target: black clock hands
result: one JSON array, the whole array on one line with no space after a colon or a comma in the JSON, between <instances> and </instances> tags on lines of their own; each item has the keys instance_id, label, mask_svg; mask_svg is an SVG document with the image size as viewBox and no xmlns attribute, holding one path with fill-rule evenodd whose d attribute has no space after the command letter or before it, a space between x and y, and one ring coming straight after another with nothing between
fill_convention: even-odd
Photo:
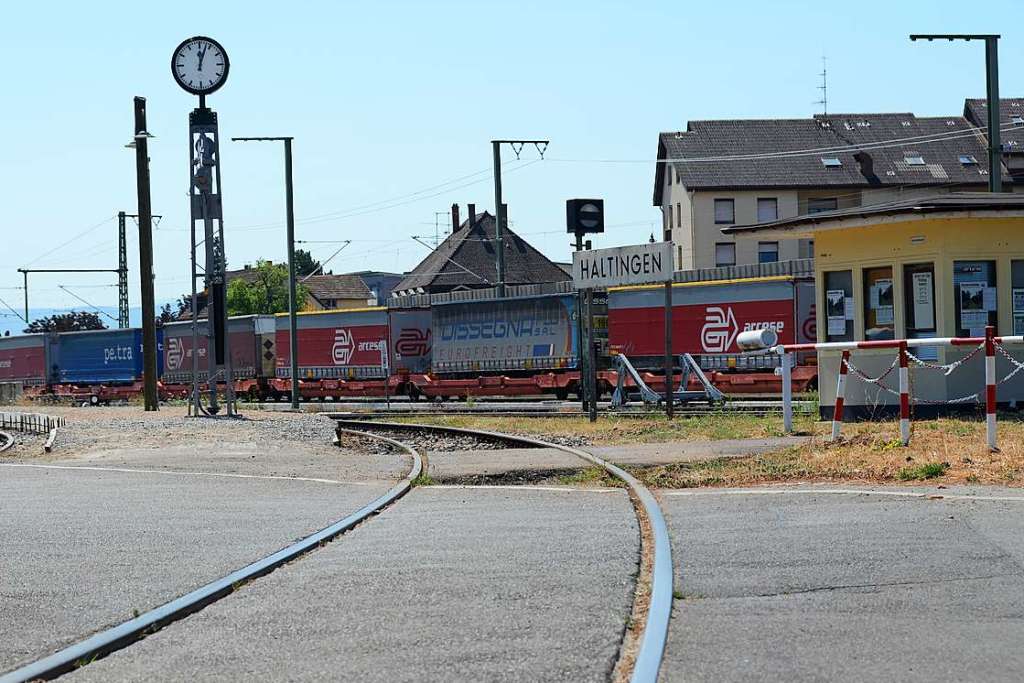
<instances>
[{"instance_id":1,"label":"black clock hands","mask_svg":"<svg viewBox=\"0 0 1024 683\"><path fill-rule=\"evenodd\" d=\"M207 48L197 53L198 59L198 71L202 71L203 63L204 58L208 47Z\"/></svg>"}]
</instances>

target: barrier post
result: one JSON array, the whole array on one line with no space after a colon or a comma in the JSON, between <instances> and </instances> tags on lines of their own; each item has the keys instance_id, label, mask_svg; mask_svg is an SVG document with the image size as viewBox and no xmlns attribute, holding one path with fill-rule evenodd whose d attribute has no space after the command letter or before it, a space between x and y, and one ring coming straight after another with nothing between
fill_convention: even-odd
<instances>
[{"instance_id":1,"label":"barrier post","mask_svg":"<svg viewBox=\"0 0 1024 683\"><path fill-rule=\"evenodd\" d=\"M850 355L850 350L843 349L838 378L832 428L831 441L837 441L840 435L842 421L846 382L848 369L847 365Z\"/></svg>"},{"instance_id":2,"label":"barrier post","mask_svg":"<svg viewBox=\"0 0 1024 683\"><path fill-rule=\"evenodd\" d=\"M789 352L783 352L782 357L782 391L784 434L791 434L793 430L792 397L792 371L790 363L793 355Z\"/></svg>"},{"instance_id":3,"label":"barrier post","mask_svg":"<svg viewBox=\"0 0 1024 683\"><path fill-rule=\"evenodd\" d=\"M901 341L899 347L899 380L900 402L900 415L899 424L901 444L905 446L909 445L910 439L909 382L908 358L906 341Z\"/></svg>"},{"instance_id":4,"label":"barrier post","mask_svg":"<svg viewBox=\"0 0 1024 683\"><path fill-rule=\"evenodd\" d=\"M996 425L996 375L994 326L985 326L985 369L986 391L986 427L987 445L991 451L998 451Z\"/></svg>"}]
</instances>

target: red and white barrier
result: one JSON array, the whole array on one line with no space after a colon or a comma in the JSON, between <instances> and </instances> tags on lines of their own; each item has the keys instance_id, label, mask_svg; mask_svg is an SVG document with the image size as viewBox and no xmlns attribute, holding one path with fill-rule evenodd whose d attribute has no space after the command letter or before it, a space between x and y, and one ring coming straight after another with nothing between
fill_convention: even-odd
<instances>
[{"instance_id":1,"label":"red and white barrier","mask_svg":"<svg viewBox=\"0 0 1024 683\"><path fill-rule=\"evenodd\" d=\"M997 450L996 417L996 375L994 329L989 325L986 329L985 346L985 370L986 392L986 426L987 446L993 451Z\"/></svg>"},{"instance_id":2,"label":"red and white barrier","mask_svg":"<svg viewBox=\"0 0 1024 683\"><path fill-rule=\"evenodd\" d=\"M908 445L911 437L910 410L911 400L939 403L922 399L911 399L909 382L909 348L940 346L978 346L976 350L966 357L946 366L934 366L914 358L916 363L930 369L943 370L948 375L983 347L985 351L986 417L986 435L989 448L997 451L996 414L997 384L1008 380L1024 368L1024 364L1013 359L1002 346L1012 344L1024 344L1024 335L996 337L992 326L986 328L985 337L967 337L839 342L778 345L772 350L786 359L790 353L814 351L833 350L842 352L838 377L831 435L831 440L836 441L840 437L851 352L855 350L878 349L896 349L899 355L893 365L899 364L899 381L900 439L904 446ZM786 434L792 431L791 388L787 386L789 382L785 372L783 376L783 411ZM995 355L998 350L1017 368L997 383ZM864 381L876 384L892 394L898 394L880 382L889 371L877 378L869 378L861 371L854 368L855 373ZM967 397L948 399L947 403L954 404L977 399L977 393Z\"/></svg>"},{"instance_id":3,"label":"red and white barrier","mask_svg":"<svg viewBox=\"0 0 1024 683\"><path fill-rule=\"evenodd\" d=\"M837 441L840 435L845 397L845 392L848 370L848 363L850 356L850 351L847 349L843 349L838 378L832 425L831 441Z\"/></svg>"}]
</instances>

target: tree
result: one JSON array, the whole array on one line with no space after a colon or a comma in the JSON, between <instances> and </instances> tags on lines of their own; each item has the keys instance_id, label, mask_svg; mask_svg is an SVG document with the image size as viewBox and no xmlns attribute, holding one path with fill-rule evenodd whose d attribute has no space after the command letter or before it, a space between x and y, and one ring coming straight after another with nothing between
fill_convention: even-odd
<instances>
[{"instance_id":1,"label":"tree","mask_svg":"<svg viewBox=\"0 0 1024 683\"><path fill-rule=\"evenodd\" d=\"M162 324L172 322L177 319L177 317L170 303L165 303L161 308L157 318L157 323Z\"/></svg>"},{"instance_id":2,"label":"tree","mask_svg":"<svg viewBox=\"0 0 1024 683\"><path fill-rule=\"evenodd\" d=\"M302 249L299 249L294 251L295 259L295 268L297 277L303 277L311 274L317 271L321 265L319 261L314 260L310 252Z\"/></svg>"},{"instance_id":3,"label":"tree","mask_svg":"<svg viewBox=\"0 0 1024 683\"><path fill-rule=\"evenodd\" d=\"M262 260L257 262L257 266L249 271L254 274L244 279L238 276L229 283L227 291L227 307L229 315L244 315L280 313L288 311L288 270L286 265L282 263L275 264ZM297 301L300 309L308 297L308 290L299 283L296 288Z\"/></svg>"},{"instance_id":4,"label":"tree","mask_svg":"<svg viewBox=\"0 0 1024 683\"><path fill-rule=\"evenodd\" d=\"M106 325L101 320L97 313L85 311L78 312L74 311L69 313L57 314L32 321L24 331L26 333L59 332L106 329Z\"/></svg>"}]
</instances>

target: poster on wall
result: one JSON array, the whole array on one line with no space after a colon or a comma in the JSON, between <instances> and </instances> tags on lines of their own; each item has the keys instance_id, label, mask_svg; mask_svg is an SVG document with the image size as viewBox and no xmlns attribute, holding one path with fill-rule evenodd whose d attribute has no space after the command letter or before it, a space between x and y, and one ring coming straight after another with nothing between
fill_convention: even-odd
<instances>
[{"instance_id":1,"label":"poster on wall","mask_svg":"<svg viewBox=\"0 0 1024 683\"><path fill-rule=\"evenodd\" d=\"M929 272L917 272L912 275L914 318L914 326L918 329L935 329L933 297L933 274Z\"/></svg>"},{"instance_id":2,"label":"poster on wall","mask_svg":"<svg viewBox=\"0 0 1024 683\"><path fill-rule=\"evenodd\" d=\"M826 293L826 310L828 334L834 336L845 335L846 331L847 311L847 298L844 290L828 290Z\"/></svg>"},{"instance_id":3,"label":"poster on wall","mask_svg":"<svg viewBox=\"0 0 1024 683\"><path fill-rule=\"evenodd\" d=\"M875 312L875 321L877 325L892 325L894 320L893 295L893 282L891 278L883 278L875 281L870 288L870 306Z\"/></svg>"},{"instance_id":4,"label":"poster on wall","mask_svg":"<svg viewBox=\"0 0 1024 683\"><path fill-rule=\"evenodd\" d=\"M1024 313L1014 313L1013 317L1014 335L1024 335Z\"/></svg>"},{"instance_id":5,"label":"poster on wall","mask_svg":"<svg viewBox=\"0 0 1024 683\"><path fill-rule=\"evenodd\" d=\"M959 296L961 317L960 327L970 331L971 336L981 336L989 318L985 300L987 287L985 283L977 282L964 282L959 284Z\"/></svg>"}]
</instances>

